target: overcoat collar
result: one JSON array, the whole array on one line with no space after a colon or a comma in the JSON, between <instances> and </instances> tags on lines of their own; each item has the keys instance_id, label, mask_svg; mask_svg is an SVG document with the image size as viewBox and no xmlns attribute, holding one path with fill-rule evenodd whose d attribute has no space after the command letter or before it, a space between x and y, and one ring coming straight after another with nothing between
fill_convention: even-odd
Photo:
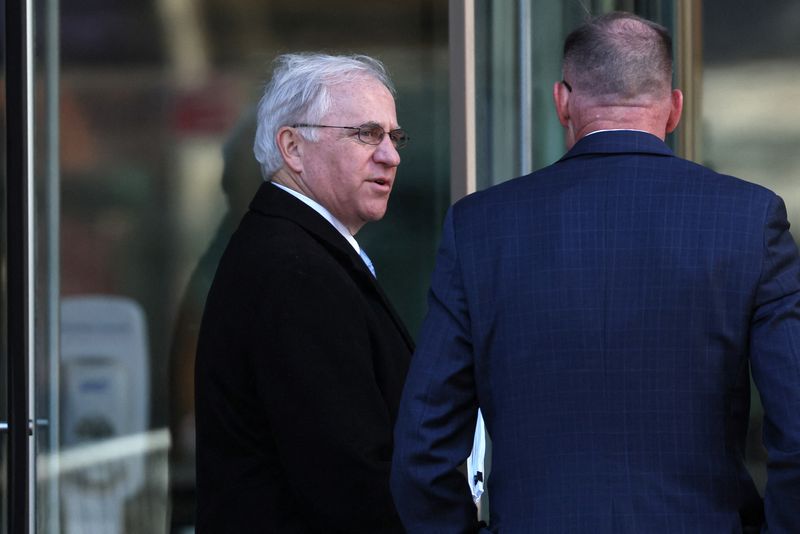
<instances>
[{"instance_id":1,"label":"overcoat collar","mask_svg":"<svg viewBox=\"0 0 800 534\"><path fill-rule=\"evenodd\" d=\"M293 196L268 182L264 182L260 186L249 206L251 210L267 216L287 219L300 226L332 253L349 271L359 285L367 287L378 294L380 299L412 352L414 347L413 340L379 284L362 259L350 244L328 221L312 208Z\"/></svg>"},{"instance_id":2,"label":"overcoat collar","mask_svg":"<svg viewBox=\"0 0 800 534\"><path fill-rule=\"evenodd\" d=\"M615 130L590 134L582 138L562 157L560 161L586 155L599 154L648 154L664 156L674 156L674 154L664 142L654 135L645 132L630 130Z\"/></svg>"}]
</instances>

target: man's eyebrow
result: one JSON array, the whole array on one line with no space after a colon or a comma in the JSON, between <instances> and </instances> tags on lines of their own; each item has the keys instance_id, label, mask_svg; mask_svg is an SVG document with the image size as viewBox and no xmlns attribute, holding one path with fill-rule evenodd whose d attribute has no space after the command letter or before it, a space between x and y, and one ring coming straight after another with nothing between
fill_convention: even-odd
<instances>
[{"instance_id":1,"label":"man's eyebrow","mask_svg":"<svg viewBox=\"0 0 800 534\"><path fill-rule=\"evenodd\" d=\"M384 129L382 125L379 122L375 121L369 121L361 124L359 127L378 127L382 129ZM404 129L402 126L398 125L393 127L392 128L391 126L389 130L385 130L385 131L389 131L400 130Z\"/></svg>"}]
</instances>

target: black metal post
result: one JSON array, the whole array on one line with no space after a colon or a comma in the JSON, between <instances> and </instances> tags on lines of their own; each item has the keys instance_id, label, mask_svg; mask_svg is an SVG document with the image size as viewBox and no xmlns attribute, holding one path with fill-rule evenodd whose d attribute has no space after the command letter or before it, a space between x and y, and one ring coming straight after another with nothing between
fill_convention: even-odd
<instances>
[{"instance_id":1,"label":"black metal post","mask_svg":"<svg viewBox=\"0 0 800 534\"><path fill-rule=\"evenodd\" d=\"M28 199L28 133L31 126L28 122L28 38L28 8L25 0L5 0L6 101L6 137L7 181L6 194L7 266L7 312L8 402L8 507L7 527L9 534L28 534L29 510L29 489L28 485L29 457L28 371L27 323L28 317L27 287L28 283L27 262L28 204L32 199Z\"/></svg>"}]
</instances>

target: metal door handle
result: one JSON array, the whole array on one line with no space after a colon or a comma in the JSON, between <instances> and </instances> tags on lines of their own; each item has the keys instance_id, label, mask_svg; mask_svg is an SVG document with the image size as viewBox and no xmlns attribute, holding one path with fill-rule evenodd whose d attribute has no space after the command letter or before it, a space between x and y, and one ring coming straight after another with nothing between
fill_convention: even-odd
<instances>
[{"instance_id":1,"label":"metal door handle","mask_svg":"<svg viewBox=\"0 0 800 534\"><path fill-rule=\"evenodd\" d=\"M49 419L37 419L35 425L38 427L45 427L49 426ZM8 423L4 421L0 421L0 433L7 432L9 427ZM28 434L32 435L34 428L34 424L32 420L29 420L28 430Z\"/></svg>"}]
</instances>

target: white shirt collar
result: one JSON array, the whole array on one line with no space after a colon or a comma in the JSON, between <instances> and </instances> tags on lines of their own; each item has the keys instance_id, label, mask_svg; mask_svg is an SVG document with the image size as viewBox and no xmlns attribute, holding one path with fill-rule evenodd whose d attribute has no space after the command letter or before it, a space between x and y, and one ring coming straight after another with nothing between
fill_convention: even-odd
<instances>
[{"instance_id":1,"label":"white shirt collar","mask_svg":"<svg viewBox=\"0 0 800 534\"><path fill-rule=\"evenodd\" d=\"M630 131L635 132L650 133L643 130L633 129L627 129L621 128L619 129L605 129L597 130L590 132L583 137L588 136L593 134L605 132L620 131Z\"/></svg>"},{"instance_id":2,"label":"white shirt collar","mask_svg":"<svg viewBox=\"0 0 800 534\"><path fill-rule=\"evenodd\" d=\"M330 213L327 209L317 202L301 193L273 181L272 184L292 195L313 209L329 222L350 244L359 255L361 251L360 246L344 225Z\"/></svg>"}]
</instances>

